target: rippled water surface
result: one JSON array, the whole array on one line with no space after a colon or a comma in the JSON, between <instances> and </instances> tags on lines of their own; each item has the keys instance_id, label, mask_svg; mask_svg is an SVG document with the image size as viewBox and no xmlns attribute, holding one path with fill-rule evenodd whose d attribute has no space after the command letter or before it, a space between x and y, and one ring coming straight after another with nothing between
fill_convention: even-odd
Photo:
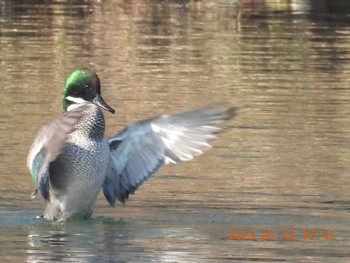
<instances>
[{"instance_id":1,"label":"rippled water surface","mask_svg":"<svg viewBox=\"0 0 350 263\"><path fill-rule=\"evenodd\" d=\"M344 1L275 1L103 1L0 1L0 78L1 82L0 141L1 172L0 189L0 262L334 262L349 262L350 256L350 175L350 30L349 5ZM238 107L238 116L228 124L229 128L206 154L189 162L166 167L144 184L126 204L111 209L100 195L92 220L51 223L34 218L42 212L43 201L39 199L29 200L34 187L26 167L27 152L37 130L42 124L62 111L61 94L65 79L73 69L81 66L95 68L101 79L103 96L108 103L117 109L117 115L106 114L107 135L113 135L128 123L162 113L171 113L210 103Z\"/></svg>"}]
</instances>

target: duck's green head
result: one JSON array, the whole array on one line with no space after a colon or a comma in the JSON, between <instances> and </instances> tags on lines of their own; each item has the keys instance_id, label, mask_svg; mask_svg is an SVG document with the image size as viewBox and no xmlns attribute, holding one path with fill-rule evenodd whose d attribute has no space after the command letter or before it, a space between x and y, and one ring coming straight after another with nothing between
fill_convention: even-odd
<instances>
[{"instance_id":1,"label":"duck's green head","mask_svg":"<svg viewBox=\"0 0 350 263\"><path fill-rule=\"evenodd\" d=\"M100 81L99 78L95 72L89 69L77 69L70 74L66 81L64 90L62 95L63 105L64 110L67 111L70 106L90 102L112 113L115 113L115 110L108 105L104 100L101 95Z\"/></svg>"}]
</instances>

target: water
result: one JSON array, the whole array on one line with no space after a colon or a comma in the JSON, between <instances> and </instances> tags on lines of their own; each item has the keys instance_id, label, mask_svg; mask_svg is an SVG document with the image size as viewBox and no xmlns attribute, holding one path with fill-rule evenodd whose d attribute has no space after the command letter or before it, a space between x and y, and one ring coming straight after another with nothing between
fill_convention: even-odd
<instances>
[{"instance_id":1,"label":"water","mask_svg":"<svg viewBox=\"0 0 350 263\"><path fill-rule=\"evenodd\" d=\"M0 2L0 78L2 86L0 120L1 171L0 192L0 262L291 262L348 262L350 257L349 191L350 149L350 88L350 38L348 4L328 1L290 1L289 5L280 1L198 1L107 1L100 1L4 1ZM43 202L39 199L29 200L34 187L26 167L27 152L38 127L61 111L60 96L65 78L75 67L92 66L101 78L103 95L108 103L118 110L116 115L106 114L107 134L112 135L131 122L166 112L175 112L210 103L239 107L239 114L229 125L229 129L221 135L212 150L190 162L167 167L143 185L126 204L111 209L101 194L92 220L54 223L34 218L42 212Z\"/></svg>"}]
</instances>

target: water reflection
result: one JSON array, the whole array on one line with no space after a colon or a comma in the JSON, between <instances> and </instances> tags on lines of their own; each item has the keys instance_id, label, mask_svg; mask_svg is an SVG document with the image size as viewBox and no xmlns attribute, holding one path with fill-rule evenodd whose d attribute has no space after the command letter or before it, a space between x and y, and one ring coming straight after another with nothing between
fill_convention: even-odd
<instances>
[{"instance_id":1,"label":"water reflection","mask_svg":"<svg viewBox=\"0 0 350 263\"><path fill-rule=\"evenodd\" d=\"M83 262L119 262L140 260L139 256L145 253L143 262L153 261L162 262L166 262L181 261L189 259L195 259L202 255L196 255L193 251L193 241L205 240L209 237L201 235L191 228L175 228L165 227L161 225L150 225L146 222L117 220L117 221L101 217L86 221L57 223L36 223L31 227L27 236L29 247L26 252L28 262L56 261ZM160 251L153 250L152 247L157 244L163 246ZM179 250L179 246L186 248L183 251Z\"/></svg>"},{"instance_id":2,"label":"water reflection","mask_svg":"<svg viewBox=\"0 0 350 263\"><path fill-rule=\"evenodd\" d=\"M180 262L193 261L209 262L246 261L288 261L347 262L349 255L349 152L350 110L349 73L350 45L348 1L114 1L0 1L0 77L3 88L0 103L0 154L1 158L0 205L0 261L84 261L156 261ZM128 123L163 112L173 112L212 102L223 101L239 108L239 115L209 153L191 162L165 169L142 187L126 206L110 209L102 196L96 207L96 214L117 222L108 222L98 219L86 222L59 224L49 224L34 220L44 206L41 200L29 200L33 185L25 166L26 154L37 128L62 110L60 97L65 79L74 67L93 66L100 75L105 99L118 110L116 116L106 116L108 125L107 135L114 134ZM287 228L297 231L310 228L335 231L335 240L307 242L299 238L293 242L270 241L228 242L228 230L234 227L261 231L265 229L280 230ZM118 218L124 218L127 223L119 224Z\"/></svg>"},{"instance_id":3,"label":"water reflection","mask_svg":"<svg viewBox=\"0 0 350 263\"><path fill-rule=\"evenodd\" d=\"M200 260L204 262L211 262L211 260L233 260L242 261L247 260L276 262L285 261L285 253L280 254L279 250L284 251L287 241L283 237L283 232L288 230L289 238L293 238L294 242L289 248L288 252L292 257L296 255L300 257L305 256L328 257L330 253L335 253L339 258L346 257L346 247L348 242L337 226L331 225L332 220L328 218L293 216L246 216L238 215L225 219L220 216L210 223L202 219L198 220L190 215L164 220L113 220L102 217L88 221L57 223L37 222L29 228L27 238L28 246L25 252L27 262L57 261L80 262L123 262L127 261L158 262L191 262ZM233 241L227 240L230 229L242 229L248 226L256 233L253 241ZM316 239L323 239L319 241L303 242L302 249L297 245L306 238L302 236L304 231L308 233L314 231ZM331 231L322 227L326 225L331 226L338 238L327 241L321 234ZM262 240L264 231L272 232L269 242ZM246 255L239 253L249 247L252 254ZM334 242L338 247L333 249L329 247L330 242ZM345 224L340 220L337 224Z\"/></svg>"},{"instance_id":4,"label":"water reflection","mask_svg":"<svg viewBox=\"0 0 350 263\"><path fill-rule=\"evenodd\" d=\"M55 261L59 261L90 262L90 260L97 260L96 255L99 250L105 245L117 247L110 252L114 255L117 255L120 249L127 244L122 235L118 234L118 228L113 233L110 228L108 232L104 230L103 226L95 224L90 221L83 221L81 222L55 223L51 224L35 224L29 232L28 236L28 242L30 249L27 250L28 258L28 262ZM106 252L110 251L109 249L102 248Z\"/></svg>"}]
</instances>

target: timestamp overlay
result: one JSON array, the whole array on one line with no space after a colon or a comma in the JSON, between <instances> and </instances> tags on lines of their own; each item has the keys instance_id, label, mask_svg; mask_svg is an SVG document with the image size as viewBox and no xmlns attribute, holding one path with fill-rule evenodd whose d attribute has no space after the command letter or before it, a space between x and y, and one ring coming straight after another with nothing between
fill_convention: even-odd
<instances>
[{"instance_id":1,"label":"timestamp overlay","mask_svg":"<svg viewBox=\"0 0 350 263\"><path fill-rule=\"evenodd\" d=\"M312 213L301 215L294 209L295 215L277 215L270 211L270 215L266 211L260 210L260 214L257 214L230 216L220 234L222 239L225 239L226 248L228 247L234 252L230 254L230 259L239 261L241 259L259 262L338 262L344 263L349 262L350 226L344 216L343 218L335 217L336 212L327 214L326 213L314 215ZM245 255L246 251L250 251L250 255Z\"/></svg>"},{"instance_id":2,"label":"timestamp overlay","mask_svg":"<svg viewBox=\"0 0 350 263\"><path fill-rule=\"evenodd\" d=\"M259 230L249 229L233 228L228 230L228 239L234 241L251 241L255 240L268 241L287 241L306 240L310 241L325 240L323 241L330 240L334 240L336 235L335 236L335 231L329 230L301 229L274 229L276 230L270 229Z\"/></svg>"}]
</instances>

